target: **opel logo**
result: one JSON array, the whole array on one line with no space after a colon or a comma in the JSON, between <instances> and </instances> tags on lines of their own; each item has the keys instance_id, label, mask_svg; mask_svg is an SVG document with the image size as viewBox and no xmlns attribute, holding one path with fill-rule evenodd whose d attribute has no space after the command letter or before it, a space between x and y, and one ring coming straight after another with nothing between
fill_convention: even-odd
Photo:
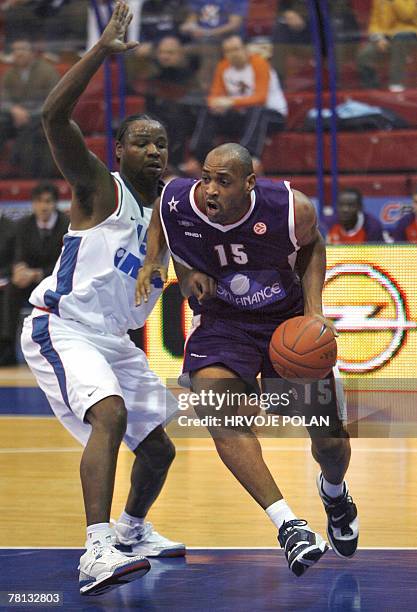
<instances>
[{"instance_id":1,"label":"opel logo","mask_svg":"<svg viewBox=\"0 0 417 612\"><path fill-rule=\"evenodd\" d=\"M344 289L348 294L343 296L343 304L325 304L325 316L334 320L336 328L339 332L379 332L381 337L376 343L377 349L370 347L374 354L365 359L339 359L338 363L340 370L353 373L367 373L382 367L401 349L408 331L417 327L417 323L407 319L407 309L405 297L393 279L385 272L372 265L365 263L342 263L336 265L327 271L326 278L326 288L330 288L333 283L342 276L348 276L369 279L369 291L359 290L364 299L361 304L349 303L349 287ZM382 291L383 299L377 301L372 301L372 287L376 282ZM383 318L384 311L391 306L395 313L395 317ZM388 332L389 340L383 332Z\"/></svg>"}]
</instances>

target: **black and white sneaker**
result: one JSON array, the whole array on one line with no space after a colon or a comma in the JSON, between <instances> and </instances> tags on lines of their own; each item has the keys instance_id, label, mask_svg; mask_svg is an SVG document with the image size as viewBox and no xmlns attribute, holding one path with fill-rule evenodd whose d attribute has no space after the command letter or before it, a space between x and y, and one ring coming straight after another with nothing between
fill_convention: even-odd
<instances>
[{"instance_id":1,"label":"black and white sneaker","mask_svg":"<svg viewBox=\"0 0 417 612\"><path fill-rule=\"evenodd\" d=\"M324 492L323 485L323 475L320 473L317 479L317 484L318 490L328 517L327 533L329 541L335 553L344 558L352 557L356 551L358 543L359 531L359 521L357 517L357 509L349 493L346 482L344 482L344 491L339 497L335 498L330 497Z\"/></svg>"},{"instance_id":2,"label":"black and white sneaker","mask_svg":"<svg viewBox=\"0 0 417 612\"><path fill-rule=\"evenodd\" d=\"M309 567L316 563L329 548L326 542L316 533L307 527L307 521L298 519L294 519L283 523L279 530L278 540L285 553L290 570L297 576L301 576Z\"/></svg>"}]
</instances>

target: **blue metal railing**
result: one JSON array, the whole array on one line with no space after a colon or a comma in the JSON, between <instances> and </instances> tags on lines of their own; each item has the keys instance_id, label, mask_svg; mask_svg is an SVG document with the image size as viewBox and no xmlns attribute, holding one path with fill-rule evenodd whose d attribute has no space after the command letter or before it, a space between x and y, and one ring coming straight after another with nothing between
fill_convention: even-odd
<instances>
[{"instance_id":1,"label":"blue metal railing","mask_svg":"<svg viewBox=\"0 0 417 612\"><path fill-rule=\"evenodd\" d=\"M106 148L106 158L107 164L110 170L114 170L114 153L113 130L112 85L111 58L104 61L104 75L105 83L104 92L105 114ZM124 118L126 113L126 105L125 101L126 89L126 81L124 60L122 56L118 55L116 59L117 64L118 84L119 119ZM95 15L99 32L102 33L106 25L103 21L98 4L97 0L91 0ZM112 2L107 0L106 5L109 20L113 10Z\"/></svg>"},{"instance_id":2,"label":"blue metal railing","mask_svg":"<svg viewBox=\"0 0 417 612\"><path fill-rule=\"evenodd\" d=\"M323 209L325 205L325 196L324 183L325 173L323 116L322 118L323 102L323 72L325 64L324 59L327 59L327 65L329 77L330 101L330 150L331 158L330 162L331 180L331 204L334 208L337 199L338 189L338 151L336 101L337 85L337 71L331 21L327 0L308 0L312 37L314 47L315 63L316 106L317 112L316 135L318 198L318 211L321 219L323 215Z\"/></svg>"}]
</instances>

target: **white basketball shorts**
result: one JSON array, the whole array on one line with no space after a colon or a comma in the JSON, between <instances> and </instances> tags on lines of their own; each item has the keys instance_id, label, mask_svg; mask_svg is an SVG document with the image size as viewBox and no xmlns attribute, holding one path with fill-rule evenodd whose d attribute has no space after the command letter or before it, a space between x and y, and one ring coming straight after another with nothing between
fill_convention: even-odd
<instances>
[{"instance_id":1,"label":"white basketball shorts","mask_svg":"<svg viewBox=\"0 0 417 612\"><path fill-rule=\"evenodd\" d=\"M124 401L128 413L127 428L124 441L132 451L158 426L168 423L178 410L176 399L165 387L155 373L150 370L146 356L130 339L128 335L120 336L99 333L79 323L63 319L35 308L24 321L21 343L24 356L40 387L44 391L55 415L74 437L84 445L87 443L91 430L90 424L84 420L87 410L101 400L112 395L120 396Z\"/></svg>"}]
</instances>

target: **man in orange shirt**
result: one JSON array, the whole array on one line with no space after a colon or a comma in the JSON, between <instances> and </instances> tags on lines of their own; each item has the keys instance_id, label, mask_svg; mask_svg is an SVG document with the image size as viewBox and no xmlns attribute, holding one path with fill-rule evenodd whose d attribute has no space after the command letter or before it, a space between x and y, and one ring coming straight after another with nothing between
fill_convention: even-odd
<instances>
[{"instance_id":1,"label":"man in orange shirt","mask_svg":"<svg viewBox=\"0 0 417 612\"><path fill-rule=\"evenodd\" d=\"M247 148L255 159L261 157L267 132L281 130L284 126L287 109L287 104L276 73L265 59L259 55L249 55L241 37L237 35L226 37L222 44L224 58L217 65L206 107L200 112L190 145L191 152L196 159L201 164L213 146L215 137L219 135L239 141L241 145Z\"/></svg>"}]
</instances>

